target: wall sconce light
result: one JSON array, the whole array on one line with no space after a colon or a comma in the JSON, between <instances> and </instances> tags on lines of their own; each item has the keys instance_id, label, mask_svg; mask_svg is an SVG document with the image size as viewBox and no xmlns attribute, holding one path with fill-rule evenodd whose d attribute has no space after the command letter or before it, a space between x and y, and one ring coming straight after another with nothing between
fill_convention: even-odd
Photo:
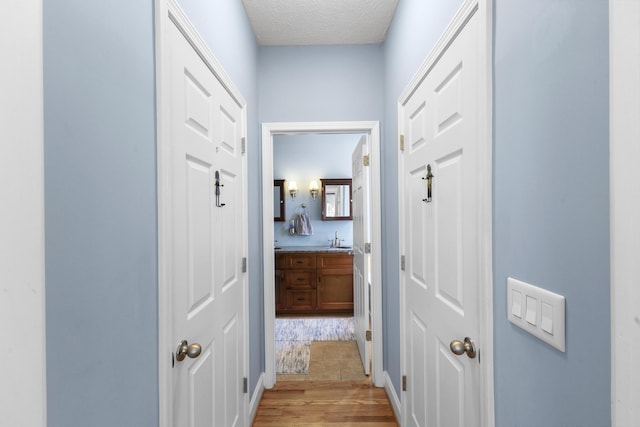
<instances>
[{"instance_id":1,"label":"wall sconce light","mask_svg":"<svg viewBox=\"0 0 640 427\"><path fill-rule=\"evenodd\" d=\"M317 198L319 191L319 186L317 181L316 180L312 180L309 185L309 190L314 200Z\"/></svg>"},{"instance_id":2,"label":"wall sconce light","mask_svg":"<svg viewBox=\"0 0 640 427\"><path fill-rule=\"evenodd\" d=\"M297 185L295 181L289 181L288 186L288 190L290 194L292 199L296 197L297 189L298 191Z\"/></svg>"}]
</instances>

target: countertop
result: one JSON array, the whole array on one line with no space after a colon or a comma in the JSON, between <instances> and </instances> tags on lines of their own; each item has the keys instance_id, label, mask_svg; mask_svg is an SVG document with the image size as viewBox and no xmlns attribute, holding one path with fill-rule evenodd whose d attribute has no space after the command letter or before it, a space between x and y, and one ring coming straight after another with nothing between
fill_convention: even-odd
<instances>
[{"instance_id":1,"label":"countertop","mask_svg":"<svg viewBox=\"0 0 640 427\"><path fill-rule=\"evenodd\" d=\"M274 249L276 253L291 253L310 252L333 253L351 253L354 249L350 246L335 247L323 246L276 246Z\"/></svg>"}]
</instances>

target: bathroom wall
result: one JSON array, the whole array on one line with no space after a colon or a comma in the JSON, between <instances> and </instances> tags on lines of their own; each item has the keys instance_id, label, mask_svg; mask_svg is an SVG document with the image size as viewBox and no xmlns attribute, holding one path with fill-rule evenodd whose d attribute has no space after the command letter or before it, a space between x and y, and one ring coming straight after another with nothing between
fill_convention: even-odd
<instances>
[{"instance_id":1,"label":"bathroom wall","mask_svg":"<svg viewBox=\"0 0 640 427\"><path fill-rule=\"evenodd\" d=\"M343 245L352 245L353 239L352 221L321 221L321 194L314 200L308 190L310 180L316 180L321 186L321 178L352 178L351 156L361 136L360 134L307 134L305 135L274 135L274 179L285 179L285 222L274 222L274 238L277 246L328 246L337 231L339 239L344 239ZM307 206L306 210L312 220L313 232L312 236L290 235L288 229L290 220L302 211L302 203ZM293 200L287 190L288 180L296 181L298 188L297 196Z\"/></svg>"}]
</instances>

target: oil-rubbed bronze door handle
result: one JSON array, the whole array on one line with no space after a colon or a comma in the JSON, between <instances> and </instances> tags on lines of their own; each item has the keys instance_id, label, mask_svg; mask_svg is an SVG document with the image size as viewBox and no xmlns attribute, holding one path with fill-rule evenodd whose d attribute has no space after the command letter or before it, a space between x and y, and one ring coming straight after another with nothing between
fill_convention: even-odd
<instances>
[{"instance_id":1,"label":"oil-rubbed bronze door handle","mask_svg":"<svg viewBox=\"0 0 640 427\"><path fill-rule=\"evenodd\" d=\"M426 176L421 179L428 181L427 182L427 197L421 200L428 203L431 202L432 198L432 181L434 176L431 170L431 167L429 163L427 166L427 172Z\"/></svg>"},{"instance_id":2,"label":"oil-rubbed bronze door handle","mask_svg":"<svg viewBox=\"0 0 640 427\"><path fill-rule=\"evenodd\" d=\"M215 190L216 206L219 207L224 207L225 205L224 203L220 203L220 196L221 190L220 192L220 187L223 187L224 185L220 183L220 178L219 171L215 171Z\"/></svg>"}]
</instances>

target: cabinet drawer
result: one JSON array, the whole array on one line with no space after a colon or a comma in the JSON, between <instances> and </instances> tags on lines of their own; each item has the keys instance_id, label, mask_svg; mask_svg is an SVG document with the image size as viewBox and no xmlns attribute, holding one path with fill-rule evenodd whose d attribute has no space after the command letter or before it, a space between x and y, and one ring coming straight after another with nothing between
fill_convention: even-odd
<instances>
[{"instance_id":1,"label":"cabinet drawer","mask_svg":"<svg viewBox=\"0 0 640 427\"><path fill-rule=\"evenodd\" d=\"M316 255L312 253L299 253L294 254L277 254L276 259L276 269L304 269L306 268L315 269L316 265Z\"/></svg>"},{"instance_id":2,"label":"cabinet drawer","mask_svg":"<svg viewBox=\"0 0 640 427\"><path fill-rule=\"evenodd\" d=\"M287 290L285 298L286 300L286 309L295 310L314 310L316 307L316 290L299 290L295 289L293 290Z\"/></svg>"},{"instance_id":3,"label":"cabinet drawer","mask_svg":"<svg viewBox=\"0 0 640 427\"><path fill-rule=\"evenodd\" d=\"M284 273L286 278L286 288L305 288L310 289L316 287L316 283L315 270L291 270Z\"/></svg>"},{"instance_id":4,"label":"cabinet drawer","mask_svg":"<svg viewBox=\"0 0 640 427\"><path fill-rule=\"evenodd\" d=\"M328 254L318 255L317 259L318 261L318 268L352 268L353 262L353 255L346 253L342 254Z\"/></svg>"}]
</instances>

